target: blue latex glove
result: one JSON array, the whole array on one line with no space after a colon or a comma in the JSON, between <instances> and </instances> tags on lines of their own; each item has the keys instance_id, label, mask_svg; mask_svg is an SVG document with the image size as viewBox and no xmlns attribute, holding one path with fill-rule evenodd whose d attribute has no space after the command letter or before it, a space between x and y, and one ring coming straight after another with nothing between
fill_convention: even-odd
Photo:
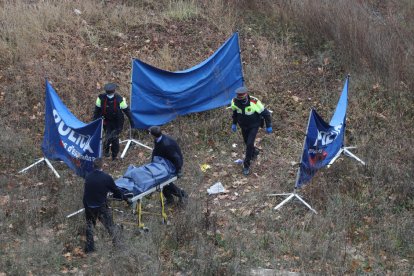
<instances>
[{"instance_id":1,"label":"blue latex glove","mask_svg":"<svg viewBox=\"0 0 414 276\"><path fill-rule=\"evenodd\" d=\"M272 127L268 127L267 126L266 131L268 134L272 133L273 130Z\"/></svg>"},{"instance_id":2,"label":"blue latex glove","mask_svg":"<svg viewBox=\"0 0 414 276\"><path fill-rule=\"evenodd\" d=\"M231 128L233 132L236 132L237 131L237 127L236 124L232 124Z\"/></svg>"}]
</instances>

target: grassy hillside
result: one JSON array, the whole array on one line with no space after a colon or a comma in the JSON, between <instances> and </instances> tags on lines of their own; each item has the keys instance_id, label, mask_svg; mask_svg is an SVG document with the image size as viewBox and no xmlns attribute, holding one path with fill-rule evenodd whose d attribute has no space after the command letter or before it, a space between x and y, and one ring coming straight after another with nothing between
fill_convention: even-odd
<instances>
[{"instance_id":1,"label":"grassy hillside","mask_svg":"<svg viewBox=\"0 0 414 276\"><path fill-rule=\"evenodd\" d=\"M414 241L413 128L414 53L413 48L414 4L410 1L344 1L298 1L152 0L16 1L0 0L0 179L0 275L98 274L113 275L249 275L261 268L271 269L270 273L333 274L411 275L414 270ZM95 100L105 82L114 81L120 85L120 93L129 100L131 59L138 58L157 67L172 71L186 69L209 57L235 30L239 31L245 81L252 94L260 99L273 111L274 133L269 135L259 131L257 144L262 153L252 167L252 175L244 177L234 159L243 158L244 149L241 135L231 133L231 112L224 108L181 117L165 126L163 131L177 138L185 156L184 175L177 184L189 192L190 200L186 209L176 207L168 211L170 224L162 225L159 217L145 215L144 220L151 232L138 234L133 226L126 224L123 231L125 246L120 250L113 249L105 229L99 224L95 232L97 252L89 256L83 254L85 224L83 214L66 220L66 215L82 208L83 181L60 162L53 163L63 178L57 180L47 167L40 165L26 174L16 173L42 156L40 147L44 129L44 77L48 78L67 107L82 121L90 122ZM292 192L309 111L312 106L327 120L332 116L347 72L351 74L347 120L346 144L359 147L353 152L368 163L365 167L343 156L330 168L319 171L310 184L301 189L301 194L320 213L316 215L292 201L277 212L272 208L283 199L266 196L271 193ZM143 147L134 147L118 162L105 161L105 170L115 177L121 176L129 164L139 165L149 162L150 152ZM220 180L230 193L210 197L205 190ZM149 145L153 142L145 131L134 130L134 137ZM155 195L143 205L156 213L159 209ZM116 222L133 221L133 215L115 213ZM205 173L200 168L204 163L212 166ZM121 136L127 137L126 128Z\"/></svg>"}]
</instances>

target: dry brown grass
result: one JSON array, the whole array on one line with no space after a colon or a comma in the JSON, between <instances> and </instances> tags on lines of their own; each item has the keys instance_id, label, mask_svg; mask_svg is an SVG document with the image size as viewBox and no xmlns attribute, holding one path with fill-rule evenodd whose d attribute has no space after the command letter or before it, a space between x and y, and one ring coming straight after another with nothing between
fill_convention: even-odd
<instances>
[{"instance_id":1,"label":"dry brown grass","mask_svg":"<svg viewBox=\"0 0 414 276\"><path fill-rule=\"evenodd\" d=\"M331 41L335 42L335 47L339 49L338 53L343 64L360 72L368 68L380 76L381 80L392 88L399 87L400 81L412 89L413 85L412 76L413 72L414 46L413 36L414 24L414 4L410 1L358 1L291 1L284 3L283 8L286 13L286 20L295 23L300 29L300 34L305 35L304 44L304 49L311 50L324 47L324 43Z\"/></svg>"},{"instance_id":2,"label":"dry brown grass","mask_svg":"<svg viewBox=\"0 0 414 276\"><path fill-rule=\"evenodd\" d=\"M412 4L408 1L371 1L362 6L359 1L227 1L223 0L205 1L130 1L19 1L0 1L0 102L1 106L0 165L0 273L46 275L59 273L167 275L178 273L193 275L220 275L249 274L250 269L260 267L305 273L339 275L364 273L409 275L413 269L413 154L411 132L413 119L412 104L412 42ZM257 143L263 150L253 168L254 175L244 178L233 161L243 156L242 137L230 132L230 113L225 108L182 117L165 126L165 131L178 139L185 156L184 177L177 183L190 193L190 202L186 209L169 212L171 225L162 225L158 217L144 217L151 232L139 236L129 225L124 228L125 248L115 251L103 226L96 229L98 254L86 257L80 251L84 241L84 219L82 215L66 220L66 215L82 207L82 179L75 177L63 164L53 162L63 179L57 181L46 167L37 167L27 174L16 175L17 171L41 156L40 145L43 136L44 76L48 77L69 109L83 121L90 121L95 98L105 81L116 81L121 85L120 94L129 97L130 59L135 57L166 70L186 69L204 60L235 30L239 30L246 84L273 112L275 133L269 136L259 132ZM343 84L343 77L348 71L352 74L349 98L347 144L359 146L357 154L369 164L363 168L350 159L341 158L329 170L322 170L301 193L320 212L316 217L294 201L276 213L272 208L280 200L266 195L275 192L289 192L293 188L296 170L290 163L299 159L309 108L314 105L326 120L331 115ZM148 163L149 150L134 146L125 159L115 164L106 161L105 169L117 178L129 164ZM230 191L228 195L207 197L206 188L220 180ZM152 139L143 132L135 131L135 137L149 146ZM202 163L212 167L204 174L200 169ZM159 207L154 198L144 203Z\"/></svg>"}]
</instances>

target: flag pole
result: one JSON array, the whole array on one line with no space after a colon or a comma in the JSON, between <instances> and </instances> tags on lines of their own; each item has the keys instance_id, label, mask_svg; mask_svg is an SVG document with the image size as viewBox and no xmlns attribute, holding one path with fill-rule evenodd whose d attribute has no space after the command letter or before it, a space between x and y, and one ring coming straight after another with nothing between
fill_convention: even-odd
<instances>
[{"instance_id":1,"label":"flag pole","mask_svg":"<svg viewBox=\"0 0 414 276\"><path fill-rule=\"evenodd\" d=\"M18 173L23 173L27 171L33 167L41 163L45 162L47 166L51 169L57 178L60 178L60 176L59 174L48 159L47 159L45 155L43 153L43 157L38 159L38 160L33 163L27 167L19 171ZM47 88L48 81L47 77L45 77L45 92ZM46 99L45 100L46 102ZM45 113L46 115L46 112Z\"/></svg>"},{"instance_id":2,"label":"flag pole","mask_svg":"<svg viewBox=\"0 0 414 276\"><path fill-rule=\"evenodd\" d=\"M305 149L306 140L308 133L312 111L315 109L311 108L310 111L308 119L307 128L306 126L306 131L303 142L303 147L301 153L302 153L300 157L299 165L296 177L294 190L298 189L298 187L297 187L300 176L300 170L302 162L303 156L303 152Z\"/></svg>"},{"instance_id":3,"label":"flag pole","mask_svg":"<svg viewBox=\"0 0 414 276\"><path fill-rule=\"evenodd\" d=\"M100 138L99 153L98 157L101 158L102 158L103 154L102 156L103 144L103 121L104 121L101 117L101 131Z\"/></svg>"},{"instance_id":4,"label":"flag pole","mask_svg":"<svg viewBox=\"0 0 414 276\"><path fill-rule=\"evenodd\" d=\"M125 156L128 150L132 144L136 144L146 148L150 150L152 150L152 148L144 144L143 144L137 140L132 138L132 128L130 125L129 134L129 138L119 142L122 143L127 143L120 157L121 157L122 160ZM131 68L130 87L130 104L131 114L132 112L132 87L133 65L134 60L132 57L131 62Z\"/></svg>"},{"instance_id":5,"label":"flag pole","mask_svg":"<svg viewBox=\"0 0 414 276\"><path fill-rule=\"evenodd\" d=\"M327 166L328 168L343 154L354 159L359 162L363 165L367 164L366 163L355 155L348 149L352 149L357 147L349 146L345 146L344 139L345 141L345 135L346 119L346 115L343 122L344 126L344 131L343 142L342 146L338 152L329 163ZM347 92L347 96L348 98L348 94L350 79L350 74L348 74L346 78Z\"/></svg>"},{"instance_id":6,"label":"flag pole","mask_svg":"<svg viewBox=\"0 0 414 276\"><path fill-rule=\"evenodd\" d=\"M237 35L237 40L239 51L239 55L241 68L242 78L242 85L244 85L244 74L243 65L241 52L240 43L239 31L236 31Z\"/></svg>"},{"instance_id":7,"label":"flag pole","mask_svg":"<svg viewBox=\"0 0 414 276\"><path fill-rule=\"evenodd\" d=\"M297 187L300 175L301 163L302 165L303 152L305 148L306 138L307 138L310 121L310 119L312 115L313 108L311 108L306 129L306 133L304 139L303 146L299 163L299 165L296 177L294 190L292 193L272 194L267 195L270 196L288 196L283 201L276 206L275 205L274 210L278 210L279 209L288 202L293 199L296 198L301 202L308 208L316 214L318 212L314 209L304 200L297 194L297 189L300 189Z\"/></svg>"}]
</instances>

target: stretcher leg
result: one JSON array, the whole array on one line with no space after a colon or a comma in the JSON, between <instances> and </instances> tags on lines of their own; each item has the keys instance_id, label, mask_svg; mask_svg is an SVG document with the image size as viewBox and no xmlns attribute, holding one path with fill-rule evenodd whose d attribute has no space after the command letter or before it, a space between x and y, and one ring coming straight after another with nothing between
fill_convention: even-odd
<instances>
[{"instance_id":1,"label":"stretcher leg","mask_svg":"<svg viewBox=\"0 0 414 276\"><path fill-rule=\"evenodd\" d=\"M160 194L161 207L161 211L162 219L164 224L167 223L167 214L165 212L165 207L163 194L161 189Z\"/></svg>"},{"instance_id":2,"label":"stretcher leg","mask_svg":"<svg viewBox=\"0 0 414 276\"><path fill-rule=\"evenodd\" d=\"M142 228L144 228L144 224L142 222L142 204L141 200L138 200L138 203L136 207L137 209L138 226L138 228L144 229Z\"/></svg>"}]
</instances>

